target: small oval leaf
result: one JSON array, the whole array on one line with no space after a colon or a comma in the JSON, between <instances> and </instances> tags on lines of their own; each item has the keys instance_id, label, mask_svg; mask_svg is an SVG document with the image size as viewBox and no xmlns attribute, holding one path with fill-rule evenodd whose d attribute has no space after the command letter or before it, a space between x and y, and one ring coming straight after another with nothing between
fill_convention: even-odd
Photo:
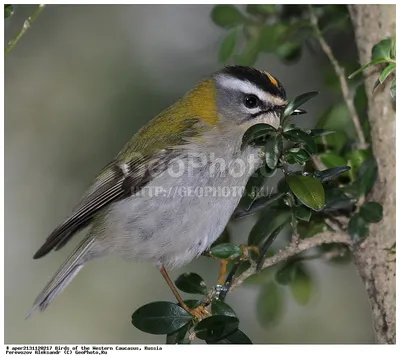
<instances>
[{"instance_id":1,"label":"small oval leaf","mask_svg":"<svg viewBox=\"0 0 400 361\"><path fill-rule=\"evenodd\" d=\"M360 210L360 214L362 218L366 221L371 223L375 222L379 222L382 219L383 215L383 209L382 205L376 202L369 202L361 206Z\"/></svg>"},{"instance_id":2,"label":"small oval leaf","mask_svg":"<svg viewBox=\"0 0 400 361\"><path fill-rule=\"evenodd\" d=\"M286 176L286 181L294 195L305 205L315 211L319 211L323 209L325 205L325 194L324 189L320 181L316 178L304 176L294 175Z\"/></svg>"},{"instance_id":3,"label":"small oval leaf","mask_svg":"<svg viewBox=\"0 0 400 361\"><path fill-rule=\"evenodd\" d=\"M181 307L171 302L165 302L160 301L154 302L145 305L136 310L132 315L132 324L141 331L153 334L168 334L176 331L188 323L192 321L192 315Z\"/></svg>"},{"instance_id":4,"label":"small oval leaf","mask_svg":"<svg viewBox=\"0 0 400 361\"><path fill-rule=\"evenodd\" d=\"M233 52L236 44L237 31L232 31L234 32L229 33L224 39L221 44L219 52L219 61L223 63L224 63L229 59Z\"/></svg>"},{"instance_id":5,"label":"small oval leaf","mask_svg":"<svg viewBox=\"0 0 400 361\"><path fill-rule=\"evenodd\" d=\"M210 249L210 255L217 259L233 259L242 256L242 251L240 247L236 245L230 243L226 243L224 244L220 244Z\"/></svg>"},{"instance_id":6,"label":"small oval leaf","mask_svg":"<svg viewBox=\"0 0 400 361\"><path fill-rule=\"evenodd\" d=\"M376 181L377 177L378 170L376 161L373 157L364 161L360 167L357 174L357 178L356 182L357 182L360 195L367 195L371 190Z\"/></svg>"},{"instance_id":7,"label":"small oval leaf","mask_svg":"<svg viewBox=\"0 0 400 361\"><path fill-rule=\"evenodd\" d=\"M222 315L232 317L237 317L235 313L231 307L225 303L219 300L214 300L211 305L211 309L212 315Z\"/></svg>"},{"instance_id":8,"label":"small oval leaf","mask_svg":"<svg viewBox=\"0 0 400 361\"><path fill-rule=\"evenodd\" d=\"M392 40L389 38L387 38L382 40L378 43L373 46L372 51L372 59L383 58L386 60L390 60L390 56L391 50Z\"/></svg>"},{"instance_id":9,"label":"small oval leaf","mask_svg":"<svg viewBox=\"0 0 400 361\"><path fill-rule=\"evenodd\" d=\"M238 329L226 336L222 339L217 341L211 342L213 341L206 341L207 344L252 344L251 340L241 331Z\"/></svg>"},{"instance_id":10,"label":"small oval leaf","mask_svg":"<svg viewBox=\"0 0 400 361\"><path fill-rule=\"evenodd\" d=\"M273 204L282 198L285 194L286 193L276 193L268 197L261 197L256 200L251 204L250 208L243 210L241 210L235 213L235 219L239 219L243 217L251 215Z\"/></svg>"},{"instance_id":11,"label":"small oval leaf","mask_svg":"<svg viewBox=\"0 0 400 361\"><path fill-rule=\"evenodd\" d=\"M166 344L190 344L191 342L189 338L189 334L188 332L190 328L191 324L189 323L188 323L176 331L168 334L166 338Z\"/></svg>"},{"instance_id":12,"label":"small oval leaf","mask_svg":"<svg viewBox=\"0 0 400 361\"><path fill-rule=\"evenodd\" d=\"M292 280L294 275L295 263L289 261L282 267L277 271L275 275L275 279L279 284L284 285L289 285Z\"/></svg>"},{"instance_id":13,"label":"small oval leaf","mask_svg":"<svg viewBox=\"0 0 400 361\"><path fill-rule=\"evenodd\" d=\"M239 324L239 320L235 317L231 317L222 315L218 315L214 316L211 316L204 319L197 324L195 328L196 336L200 339L208 341L217 341L222 339L227 336L233 332L237 329Z\"/></svg>"},{"instance_id":14,"label":"small oval leaf","mask_svg":"<svg viewBox=\"0 0 400 361\"><path fill-rule=\"evenodd\" d=\"M186 273L181 275L180 275L175 282L176 287L180 290L187 293L194 294L198 294L207 295L208 291L205 283L201 276L195 273Z\"/></svg>"},{"instance_id":15,"label":"small oval leaf","mask_svg":"<svg viewBox=\"0 0 400 361\"><path fill-rule=\"evenodd\" d=\"M288 208L284 210L277 210L271 218L266 219L263 217L258 220L250 232L248 238L248 245L258 245L261 247L274 231L282 226L286 225L290 222L291 218L291 212Z\"/></svg>"},{"instance_id":16,"label":"small oval leaf","mask_svg":"<svg viewBox=\"0 0 400 361\"><path fill-rule=\"evenodd\" d=\"M297 128L286 131L283 136L288 140L295 143L302 143L310 154L314 154L317 150L317 146L315 141L313 137L305 132Z\"/></svg>"},{"instance_id":17,"label":"small oval leaf","mask_svg":"<svg viewBox=\"0 0 400 361\"><path fill-rule=\"evenodd\" d=\"M300 95L295 98L294 100L290 101L283 112L281 116L281 124L284 124L287 119L291 116L293 112L303 104L305 103L320 93L316 92L309 92Z\"/></svg>"},{"instance_id":18,"label":"small oval leaf","mask_svg":"<svg viewBox=\"0 0 400 361\"><path fill-rule=\"evenodd\" d=\"M265 148L265 159L267 166L271 169L275 169L277 165L279 157L280 157L281 147L282 140L280 136L271 136L268 140L266 145Z\"/></svg>"},{"instance_id":19,"label":"small oval leaf","mask_svg":"<svg viewBox=\"0 0 400 361\"><path fill-rule=\"evenodd\" d=\"M290 289L292 294L294 298L300 305L304 305L308 303L311 297L313 289L313 284L311 276L308 271L304 267L304 266L300 264L296 264L290 285Z\"/></svg>"},{"instance_id":20,"label":"small oval leaf","mask_svg":"<svg viewBox=\"0 0 400 361\"><path fill-rule=\"evenodd\" d=\"M257 319L262 327L268 328L277 324L281 318L283 313L284 305L284 298L282 292L274 282L268 282L262 286L257 300Z\"/></svg>"},{"instance_id":21,"label":"small oval leaf","mask_svg":"<svg viewBox=\"0 0 400 361\"><path fill-rule=\"evenodd\" d=\"M302 206L299 207L296 207L294 210L294 214L296 218L302 220L309 223L312 213L309 208Z\"/></svg>"},{"instance_id":22,"label":"small oval leaf","mask_svg":"<svg viewBox=\"0 0 400 361\"><path fill-rule=\"evenodd\" d=\"M236 26L244 21L244 17L236 7L232 5L216 5L211 12L211 18L214 23L218 26L228 28Z\"/></svg>"},{"instance_id":23,"label":"small oval leaf","mask_svg":"<svg viewBox=\"0 0 400 361\"><path fill-rule=\"evenodd\" d=\"M323 171L316 171L313 175L319 179L321 183L325 183L330 181L338 177L342 174L350 170L350 166L337 166L339 167L330 168Z\"/></svg>"},{"instance_id":24,"label":"small oval leaf","mask_svg":"<svg viewBox=\"0 0 400 361\"><path fill-rule=\"evenodd\" d=\"M348 226L348 232L351 238L357 243L361 242L367 237L369 232L368 225L364 219L359 215L361 214L354 214L350 219Z\"/></svg>"},{"instance_id":25,"label":"small oval leaf","mask_svg":"<svg viewBox=\"0 0 400 361\"><path fill-rule=\"evenodd\" d=\"M245 147L251 144L257 144L264 145L266 142L266 138L272 134L276 133L277 129L268 124L254 124L256 125L252 126L248 129L247 130L243 136L242 141L241 149L243 150Z\"/></svg>"},{"instance_id":26,"label":"small oval leaf","mask_svg":"<svg viewBox=\"0 0 400 361\"><path fill-rule=\"evenodd\" d=\"M337 131L333 130L317 129L313 129L310 131L310 135L313 137L319 137L324 136L335 133Z\"/></svg>"}]
</instances>

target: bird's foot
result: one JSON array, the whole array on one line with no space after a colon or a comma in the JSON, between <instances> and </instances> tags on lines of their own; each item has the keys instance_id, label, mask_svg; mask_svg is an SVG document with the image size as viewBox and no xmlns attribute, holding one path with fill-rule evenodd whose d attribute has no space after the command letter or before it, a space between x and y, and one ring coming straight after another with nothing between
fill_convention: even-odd
<instances>
[{"instance_id":1,"label":"bird's foot","mask_svg":"<svg viewBox=\"0 0 400 361\"><path fill-rule=\"evenodd\" d=\"M211 316L211 313L207 310L205 306L199 306L193 309L191 309L185 305L187 307L184 307L186 311L190 313L199 320L201 320L207 317Z\"/></svg>"},{"instance_id":2,"label":"bird's foot","mask_svg":"<svg viewBox=\"0 0 400 361\"><path fill-rule=\"evenodd\" d=\"M251 251L255 252L258 256L259 254L259 248L256 246L239 245L242 251L242 258L248 260L246 259L251 259Z\"/></svg>"}]
</instances>

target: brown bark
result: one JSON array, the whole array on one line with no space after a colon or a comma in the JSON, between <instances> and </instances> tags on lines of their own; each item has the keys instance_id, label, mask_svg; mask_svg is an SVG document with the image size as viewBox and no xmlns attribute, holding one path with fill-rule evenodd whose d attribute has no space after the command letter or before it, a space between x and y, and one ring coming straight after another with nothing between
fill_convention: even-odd
<instances>
[{"instance_id":1,"label":"brown bark","mask_svg":"<svg viewBox=\"0 0 400 361\"><path fill-rule=\"evenodd\" d=\"M378 164L379 174L377 183L374 188L372 198L383 205L384 215L381 222L372 226L370 236L354 254L356 264L367 289L372 309L377 343L395 343L396 339L395 288L395 256L387 250L395 244L395 220L395 106L389 94L390 81L373 93L373 87L378 75L375 68L375 73L372 68L364 73L369 106L369 118L371 123L373 143L373 151ZM366 64L370 59L372 46L385 38L395 36L396 14L395 5L348 5L355 32L355 36L359 54L360 65Z\"/></svg>"}]
</instances>

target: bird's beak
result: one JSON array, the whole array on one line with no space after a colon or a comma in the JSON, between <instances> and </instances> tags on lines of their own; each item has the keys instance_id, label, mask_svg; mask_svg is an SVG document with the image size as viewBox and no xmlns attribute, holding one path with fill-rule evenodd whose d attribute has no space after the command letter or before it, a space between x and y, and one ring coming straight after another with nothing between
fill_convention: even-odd
<instances>
[{"instance_id":1,"label":"bird's beak","mask_svg":"<svg viewBox=\"0 0 400 361\"><path fill-rule=\"evenodd\" d=\"M308 112L304 110L299 108L299 109L294 110L292 114L293 115L300 115L305 114Z\"/></svg>"}]
</instances>

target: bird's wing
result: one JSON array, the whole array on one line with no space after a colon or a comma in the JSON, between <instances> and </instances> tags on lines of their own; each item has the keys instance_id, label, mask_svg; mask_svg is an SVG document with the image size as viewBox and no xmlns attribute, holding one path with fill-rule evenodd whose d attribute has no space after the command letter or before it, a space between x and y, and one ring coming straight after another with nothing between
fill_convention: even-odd
<instances>
[{"instance_id":1,"label":"bird's wing","mask_svg":"<svg viewBox=\"0 0 400 361\"><path fill-rule=\"evenodd\" d=\"M185 135L190 137L196 133L194 130L197 120L186 121L183 128L178 131L182 134L178 139L165 134L161 137L154 136L146 142L137 139L137 135L127 144L114 161L105 167L100 173L71 215L52 232L34 256L35 259L43 257L53 249L57 250L64 246L75 233L90 223L94 215L112 202L123 199L137 192L166 167L171 160L177 156L174 146L182 144L182 139L185 139ZM139 139L146 139L146 131ZM142 150L140 155L138 149ZM157 169L153 169L156 164Z\"/></svg>"}]
</instances>

